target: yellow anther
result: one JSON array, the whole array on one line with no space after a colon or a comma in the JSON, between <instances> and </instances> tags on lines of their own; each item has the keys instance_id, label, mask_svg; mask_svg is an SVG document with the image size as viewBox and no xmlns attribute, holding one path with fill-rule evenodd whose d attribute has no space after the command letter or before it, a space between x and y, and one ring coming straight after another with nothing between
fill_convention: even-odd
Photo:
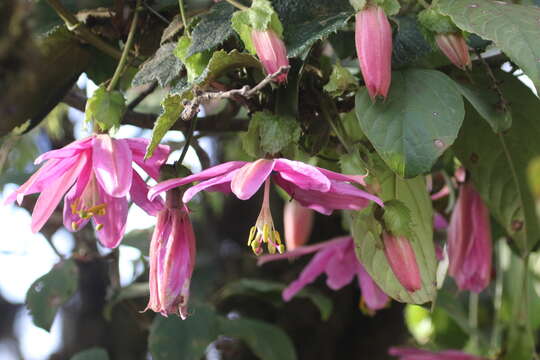
<instances>
[{"instance_id":1,"label":"yellow anther","mask_svg":"<svg viewBox=\"0 0 540 360\"><path fill-rule=\"evenodd\" d=\"M282 254L285 252L285 246L283 244L279 244L278 247L278 251L281 255Z\"/></svg>"},{"instance_id":2,"label":"yellow anther","mask_svg":"<svg viewBox=\"0 0 540 360\"><path fill-rule=\"evenodd\" d=\"M275 246L270 243L268 243L268 250L270 254L275 254L276 252L276 250Z\"/></svg>"},{"instance_id":3,"label":"yellow anther","mask_svg":"<svg viewBox=\"0 0 540 360\"><path fill-rule=\"evenodd\" d=\"M256 255L259 255L261 252L261 247L259 242L258 241L254 241L251 243L251 247L253 251Z\"/></svg>"},{"instance_id":4,"label":"yellow anther","mask_svg":"<svg viewBox=\"0 0 540 360\"><path fill-rule=\"evenodd\" d=\"M282 243L279 232L275 230L274 229L273 235L274 233L274 240L277 245L281 245Z\"/></svg>"},{"instance_id":5,"label":"yellow anther","mask_svg":"<svg viewBox=\"0 0 540 360\"><path fill-rule=\"evenodd\" d=\"M263 241L267 244L270 237L270 227L268 223L265 223L263 226Z\"/></svg>"},{"instance_id":6,"label":"yellow anther","mask_svg":"<svg viewBox=\"0 0 540 360\"><path fill-rule=\"evenodd\" d=\"M103 229L103 224L97 224L96 226L96 230L99 231L102 229Z\"/></svg>"},{"instance_id":7,"label":"yellow anther","mask_svg":"<svg viewBox=\"0 0 540 360\"><path fill-rule=\"evenodd\" d=\"M77 199L70 205L72 214L76 214L77 212L78 205L79 203L79 199Z\"/></svg>"},{"instance_id":8,"label":"yellow anther","mask_svg":"<svg viewBox=\"0 0 540 360\"><path fill-rule=\"evenodd\" d=\"M253 240L255 236L257 230L256 226L252 226L254 227L251 227L250 231L247 245L249 246Z\"/></svg>"},{"instance_id":9,"label":"yellow anther","mask_svg":"<svg viewBox=\"0 0 540 360\"><path fill-rule=\"evenodd\" d=\"M79 227L78 223L74 221L71 224L71 226L73 231L77 231Z\"/></svg>"},{"instance_id":10,"label":"yellow anther","mask_svg":"<svg viewBox=\"0 0 540 360\"><path fill-rule=\"evenodd\" d=\"M106 204L100 204L87 209L87 211L93 215L97 214L100 215L105 214L105 212Z\"/></svg>"}]
</instances>

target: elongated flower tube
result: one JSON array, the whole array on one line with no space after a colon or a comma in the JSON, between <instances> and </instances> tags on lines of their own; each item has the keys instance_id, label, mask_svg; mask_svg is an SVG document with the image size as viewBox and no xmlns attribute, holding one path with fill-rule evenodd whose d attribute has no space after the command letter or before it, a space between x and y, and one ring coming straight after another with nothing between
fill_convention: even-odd
<instances>
[{"instance_id":1,"label":"elongated flower tube","mask_svg":"<svg viewBox=\"0 0 540 360\"><path fill-rule=\"evenodd\" d=\"M469 53L468 47L465 40L461 34L455 33L447 33L443 34L438 34L434 37L439 48L454 65L459 68L463 70L471 67L471 61Z\"/></svg>"},{"instance_id":2,"label":"elongated flower tube","mask_svg":"<svg viewBox=\"0 0 540 360\"><path fill-rule=\"evenodd\" d=\"M389 354L393 356L399 357L399 360L484 360L486 359L465 353L461 351L455 350L446 350L438 352L434 352L420 349L413 348L399 347L393 347L389 349Z\"/></svg>"},{"instance_id":3,"label":"elongated flower tube","mask_svg":"<svg viewBox=\"0 0 540 360\"><path fill-rule=\"evenodd\" d=\"M365 185L364 175L345 175L337 173L300 162L283 159L260 159L253 162L234 161L218 165L196 174L181 178L173 179L162 182L151 188L148 194L151 201L161 192L197 181L201 182L191 187L183 194L183 202L188 203L199 191L219 191L225 193L233 192L239 199L244 200L250 199L260 188L264 184L264 197L262 209L255 226L251 229L249 237L249 244L257 255L261 253L260 246L264 243L269 245L269 251L283 251L279 234L275 231L268 202L270 180L272 180L303 206L327 215L338 209L358 210L366 207L373 200L382 206L382 201L377 197L358 188L351 183Z\"/></svg>"},{"instance_id":4,"label":"elongated flower tube","mask_svg":"<svg viewBox=\"0 0 540 360\"><path fill-rule=\"evenodd\" d=\"M363 78L371 98L381 97L386 98L388 93L391 81L392 32L391 26L384 11L381 7L369 5L356 14L355 33L355 40L358 59Z\"/></svg>"},{"instance_id":5,"label":"elongated flower tube","mask_svg":"<svg viewBox=\"0 0 540 360\"><path fill-rule=\"evenodd\" d=\"M350 283L356 275L362 293L363 301L369 311L374 311L382 309L387 305L389 298L375 283L358 260L355 254L353 237L348 236L333 239L319 244L308 246L302 246L295 249L284 254L266 255L259 258L258 263L260 265L271 261L295 258L306 254L315 253L316 254L302 272L297 280L293 282L282 292L282 296L285 301L289 301L300 291L307 285L313 282L319 276L325 272L327 276L327 285L334 290L338 290Z\"/></svg>"},{"instance_id":6,"label":"elongated flower tube","mask_svg":"<svg viewBox=\"0 0 540 360\"><path fill-rule=\"evenodd\" d=\"M285 241L288 252L298 247L303 245L307 242L312 230L313 220L314 215L312 210L301 205L295 200L291 200L285 204L284 209L283 222L284 220Z\"/></svg>"},{"instance_id":7,"label":"elongated flower tube","mask_svg":"<svg viewBox=\"0 0 540 360\"><path fill-rule=\"evenodd\" d=\"M414 292L422 288L421 278L419 269L414 251L409 240L402 236L393 236L383 231L384 252L394 274L403 287L410 292Z\"/></svg>"},{"instance_id":8,"label":"elongated flower tube","mask_svg":"<svg viewBox=\"0 0 540 360\"><path fill-rule=\"evenodd\" d=\"M128 194L135 203L150 214L156 214L163 206L162 198L157 198L152 201L147 200L148 187L142 178L132 167L133 162L140 166L151 177L157 179L160 167L166 160L170 149L166 146L158 146L153 157L145 161L144 156L148 141L143 139L115 139L103 134L88 137L70 144L61 149L49 151L36 159L36 164L46 161L44 165L6 199L5 203L11 203L16 200L20 205L25 195L41 193L35 205L32 216L31 228L33 232L38 232L52 214L64 195L64 224L69 231L77 231L92 218L100 242L105 246L111 248L118 246L124 234L128 208Z\"/></svg>"},{"instance_id":9,"label":"elongated flower tube","mask_svg":"<svg viewBox=\"0 0 540 360\"><path fill-rule=\"evenodd\" d=\"M149 272L150 298L147 308L166 316L170 314L175 314L186 320L191 278L195 262L196 249L194 232L189 217L189 211L186 205L181 202L179 190L174 189L168 191L166 195L166 205L157 215L157 221L152 238L150 248L150 268Z\"/></svg>"},{"instance_id":10,"label":"elongated flower tube","mask_svg":"<svg viewBox=\"0 0 540 360\"><path fill-rule=\"evenodd\" d=\"M288 66L289 64L286 47L282 39L271 29L268 29L264 31L253 30L251 34L252 41L258 56L267 74L275 74L281 67ZM287 80L287 73L282 73L273 80L279 82L283 82Z\"/></svg>"},{"instance_id":11,"label":"elongated flower tube","mask_svg":"<svg viewBox=\"0 0 540 360\"><path fill-rule=\"evenodd\" d=\"M491 277L492 253L492 243L489 213L479 194L470 183L465 183L460 187L460 191L456 205L452 214L448 230L448 240L449 274L455 279L460 290L468 290L479 293L489 284Z\"/></svg>"}]
</instances>

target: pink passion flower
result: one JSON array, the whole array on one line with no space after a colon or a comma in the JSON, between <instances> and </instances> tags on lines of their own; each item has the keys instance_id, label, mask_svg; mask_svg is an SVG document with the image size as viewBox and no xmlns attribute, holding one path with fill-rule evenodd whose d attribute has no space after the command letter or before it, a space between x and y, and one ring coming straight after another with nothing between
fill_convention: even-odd
<instances>
[{"instance_id":1,"label":"pink passion flower","mask_svg":"<svg viewBox=\"0 0 540 360\"><path fill-rule=\"evenodd\" d=\"M355 31L355 41L358 59L363 78L371 98L381 97L386 98L388 93L391 81L392 34L391 26L384 11L381 7L369 5L365 8L356 14Z\"/></svg>"},{"instance_id":2,"label":"pink passion flower","mask_svg":"<svg viewBox=\"0 0 540 360\"><path fill-rule=\"evenodd\" d=\"M302 272L297 280L293 282L283 291L282 296L285 301L289 301L300 291L307 285L313 282L319 276L325 272L327 276L327 285L333 290L338 290L350 283L356 275L362 294L363 300L368 310L372 312L382 309L387 305L389 298L375 283L358 260L355 254L353 237L347 236L341 237L315 245L299 247L284 254L266 255L259 258L258 264L261 265L271 261L295 258L299 256L311 253L316 253L316 254Z\"/></svg>"},{"instance_id":3,"label":"pink passion flower","mask_svg":"<svg viewBox=\"0 0 540 360\"><path fill-rule=\"evenodd\" d=\"M465 183L460 187L460 191L456 205L453 211L448 229L448 241L449 273L455 280L460 290L468 290L479 293L488 286L491 278L492 256L492 248L491 227L489 217L489 212L478 193L471 183Z\"/></svg>"},{"instance_id":4,"label":"pink passion flower","mask_svg":"<svg viewBox=\"0 0 540 360\"><path fill-rule=\"evenodd\" d=\"M461 351L455 350L447 350L438 352L434 352L420 349L413 348L399 347L393 347L389 349L389 354L393 356L399 357L400 360L484 360L486 359L465 353Z\"/></svg>"},{"instance_id":5,"label":"pink passion flower","mask_svg":"<svg viewBox=\"0 0 540 360\"><path fill-rule=\"evenodd\" d=\"M251 34L251 38L257 54L267 74L274 74L282 67L288 66L289 64L286 47L283 41L272 29L263 31L253 30ZM287 80L287 74L285 73L275 78L275 81L280 83Z\"/></svg>"},{"instance_id":6,"label":"pink passion flower","mask_svg":"<svg viewBox=\"0 0 540 360\"><path fill-rule=\"evenodd\" d=\"M166 316L171 313L176 314L184 320L187 316L187 309L191 277L194 270L196 249L194 232L189 217L189 211L185 204L181 203L180 196L176 196L176 191L172 190L167 193L166 205L157 215L157 221L152 238L150 248L150 269L149 273L150 299L147 308Z\"/></svg>"},{"instance_id":7,"label":"pink passion flower","mask_svg":"<svg viewBox=\"0 0 540 360\"><path fill-rule=\"evenodd\" d=\"M111 248L118 246L124 234L128 208L128 194L135 203L150 214L156 214L163 205L161 197L151 201L147 200L148 186L138 173L131 168L133 162L140 166L146 173L155 179L159 177L159 168L166 160L170 149L166 146L161 146L156 149L153 157L145 161L144 156L148 141L143 139L116 139L104 134L91 136L74 142L60 149L47 152L36 158L36 164L46 161L44 165L6 199L5 203L17 202L21 204L25 195L41 193L33 209L31 225L32 232L38 232L52 214L64 195L64 224L69 231L77 231L92 218L100 241L105 246Z\"/></svg>"},{"instance_id":8,"label":"pink passion flower","mask_svg":"<svg viewBox=\"0 0 540 360\"><path fill-rule=\"evenodd\" d=\"M281 159L260 159L253 162L234 161L218 165L196 174L181 178L164 181L151 188L148 195L151 201L161 192L197 181L201 182L191 187L183 194L183 202L188 203L199 191L219 191L225 193L233 192L239 199L246 200L250 198L264 185L264 194L262 207L255 226L251 227L248 244L258 256L261 252L263 243L267 245L269 252L273 253L277 251L281 253L285 250L278 232L275 230L269 206L269 187L271 178L280 187L303 206L327 215L338 209L358 210L366 207L373 200L382 206L382 201L377 197L362 190L350 183L364 184L364 176L344 175L303 163L280 158Z\"/></svg>"}]
</instances>

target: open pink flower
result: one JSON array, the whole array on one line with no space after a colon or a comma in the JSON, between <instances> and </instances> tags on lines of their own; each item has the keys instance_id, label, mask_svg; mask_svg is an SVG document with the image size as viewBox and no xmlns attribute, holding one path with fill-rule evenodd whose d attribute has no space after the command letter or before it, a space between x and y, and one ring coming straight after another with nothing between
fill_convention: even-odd
<instances>
[{"instance_id":1,"label":"open pink flower","mask_svg":"<svg viewBox=\"0 0 540 360\"><path fill-rule=\"evenodd\" d=\"M16 200L20 205L25 195L41 193L35 205L32 216L31 228L33 232L38 232L52 214L64 195L64 224L69 231L77 231L92 218L99 238L103 245L110 248L116 247L122 239L125 229L128 207L127 195L129 194L134 202L150 214L154 214L164 205L160 198L150 202L147 198L148 186L137 172L132 170L133 161L156 180L159 175L159 168L166 160L169 150L167 146L159 146L151 159L144 161L145 149L149 141L142 139L114 139L104 134L88 137L70 144L61 149L46 152L36 159L36 164L46 161L44 165L22 185L6 199L5 203L11 203Z\"/></svg>"},{"instance_id":2,"label":"open pink flower","mask_svg":"<svg viewBox=\"0 0 540 360\"><path fill-rule=\"evenodd\" d=\"M315 245L299 247L284 254L266 255L259 258L258 264L261 265L270 261L292 258L307 254L316 252L316 254L302 272L297 280L293 282L283 291L282 296L285 301L289 301L308 284L312 283L319 276L325 272L327 276L327 285L334 290L338 290L351 282L356 275L363 296L363 300L370 311L375 311L383 308L387 305L389 298L375 283L358 260L355 254L354 243L353 238L349 236L341 237Z\"/></svg>"},{"instance_id":3,"label":"open pink flower","mask_svg":"<svg viewBox=\"0 0 540 360\"><path fill-rule=\"evenodd\" d=\"M355 41L358 59L363 78L371 98L374 99L379 96L386 98L391 82L392 33L392 29L387 17L383 9L376 5L369 5L356 14L355 31Z\"/></svg>"},{"instance_id":4,"label":"open pink flower","mask_svg":"<svg viewBox=\"0 0 540 360\"><path fill-rule=\"evenodd\" d=\"M233 192L239 199L246 200L252 197L264 183L264 198L262 207L255 226L250 230L249 244L258 256L262 251L262 243L266 244L270 252L283 252L284 248L278 233L274 226L269 206L269 184L271 179L304 207L310 208L324 214L328 215L337 209L359 210L367 206L370 200L382 205L382 201L377 197L359 189L350 183L365 185L363 175L344 175L296 161L284 159L260 159L253 162L232 161L209 168L199 173L182 178L168 180L160 183L149 190L149 199L153 199L161 192L197 181L201 182L186 191L183 196L184 203L189 202L199 191L219 191L225 193Z\"/></svg>"},{"instance_id":5,"label":"open pink flower","mask_svg":"<svg viewBox=\"0 0 540 360\"><path fill-rule=\"evenodd\" d=\"M389 354L395 356L399 357L400 360L484 360L483 358L468 354L461 351L455 350L447 350L438 352L434 352L420 349L413 348L399 347L393 347L389 349Z\"/></svg>"},{"instance_id":6,"label":"open pink flower","mask_svg":"<svg viewBox=\"0 0 540 360\"><path fill-rule=\"evenodd\" d=\"M167 193L166 207L157 213L157 223L152 237L150 249L150 269L149 273L150 293L150 298L147 308L166 316L172 313L176 314L184 320L187 316L187 308L189 296L189 289L195 261L196 248L195 243L195 237L189 217L189 211L185 204L181 203L180 198L173 189Z\"/></svg>"},{"instance_id":7,"label":"open pink flower","mask_svg":"<svg viewBox=\"0 0 540 360\"><path fill-rule=\"evenodd\" d=\"M273 30L269 29L264 31L253 30L251 34L252 41L258 56L267 74L274 74L282 67L288 66L289 62L287 56L287 50L283 41ZM287 80L287 74L285 73L275 78L275 82L283 82Z\"/></svg>"},{"instance_id":8,"label":"open pink flower","mask_svg":"<svg viewBox=\"0 0 540 360\"><path fill-rule=\"evenodd\" d=\"M460 186L460 191L456 205L452 214L448 231L448 242L449 274L454 277L458 286L462 290L468 290L479 293L489 284L491 277L492 253L492 243L489 213L480 196L471 183L466 183Z\"/></svg>"}]
</instances>

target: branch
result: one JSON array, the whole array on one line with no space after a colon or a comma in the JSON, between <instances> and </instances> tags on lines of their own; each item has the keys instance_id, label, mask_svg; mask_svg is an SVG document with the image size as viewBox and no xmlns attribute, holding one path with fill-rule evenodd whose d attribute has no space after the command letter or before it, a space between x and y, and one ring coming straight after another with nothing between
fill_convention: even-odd
<instances>
[{"instance_id":1,"label":"branch","mask_svg":"<svg viewBox=\"0 0 540 360\"><path fill-rule=\"evenodd\" d=\"M239 96L247 99L253 97L267 85L276 78L281 75L287 73L291 66L283 66L278 69L278 71L265 77L262 81L252 88L246 85L239 89L234 89L226 91L214 92L205 92L197 94L193 99L184 101L184 109L180 117L183 121L188 121L196 116L199 111L200 105L214 99L234 99Z\"/></svg>"},{"instance_id":2,"label":"branch","mask_svg":"<svg viewBox=\"0 0 540 360\"><path fill-rule=\"evenodd\" d=\"M235 118L238 108L233 106L218 114L200 118L197 122L196 131L205 132L231 132L246 131L248 127L248 120ZM122 124L128 124L143 128L152 129L157 118L155 114L146 114L129 110L123 116ZM68 105L84 113L87 99L75 90L71 90L62 101ZM170 130L188 131L189 123L185 122L177 122Z\"/></svg>"}]
</instances>

